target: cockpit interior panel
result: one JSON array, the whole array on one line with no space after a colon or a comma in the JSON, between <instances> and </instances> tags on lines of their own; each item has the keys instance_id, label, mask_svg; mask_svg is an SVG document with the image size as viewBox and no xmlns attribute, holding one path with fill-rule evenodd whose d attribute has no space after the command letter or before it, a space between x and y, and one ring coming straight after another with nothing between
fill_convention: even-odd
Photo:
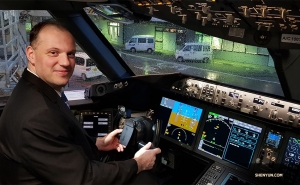
<instances>
[{"instance_id":1,"label":"cockpit interior panel","mask_svg":"<svg viewBox=\"0 0 300 185\"><path fill-rule=\"evenodd\" d=\"M161 122L160 133L160 142L158 146L162 148L163 152L161 159L161 165L178 173L185 173L191 169L182 168L181 161L185 158L194 159L195 165L200 160L199 164L206 164L204 168L199 170L198 175L192 176L194 184L258 184L294 184L299 181L298 176L298 166L300 161L298 156L299 144L299 103L294 101L288 101L280 97L225 85L207 80L180 74L170 74L166 75L150 75L102 84L97 84L86 90L85 94L86 98L91 98L102 105L108 103L114 107L121 104L132 112L147 112L147 108L152 110L152 120ZM128 85L119 88L116 84L125 83ZM107 89L110 93L104 94L101 88ZM151 101L142 100L146 94ZM144 102L141 106L138 102ZM174 181L166 182L166 184Z\"/></svg>"},{"instance_id":2,"label":"cockpit interior panel","mask_svg":"<svg viewBox=\"0 0 300 185\"><path fill-rule=\"evenodd\" d=\"M125 141L129 143L123 155L117 157L116 153L104 153L103 162L131 157L134 151L146 142L151 141L154 147L161 147L161 154L157 156L157 162L153 171L158 176L160 184L227 185L300 185L300 90L298 81L300 64L299 59L300 27L300 0L294 0L121 0L74 0L38 1L28 0L28 3L0 0L0 9L7 10L15 8L21 10L34 9L32 10L46 9L49 16L65 24L75 39L78 47L87 53L95 66L94 71L87 67L72 83L84 87L81 100L70 100L71 109L85 131L92 137L102 137L117 128L124 129L129 127L132 135ZM187 35L191 33L187 29L193 30L193 38L189 40L195 42L221 40L229 44L232 50L228 51L223 46L212 48L213 53L226 53L222 57L232 55L235 45L248 44L238 51L234 62L226 67L240 65L239 58L243 53L254 58L247 60L260 66L257 55L266 58L267 64L272 63L277 81L273 82L273 87L280 87L272 94L264 89L272 89L267 82L258 84L252 78L248 88L223 82L212 78L197 76L200 71L186 72L178 72L187 68L191 69L203 67L202 74L211 72L205 65L216 65L207 58L195 61L183 60L182 56L175 58L174 53L185 44ZM173 52L171 56L148 48L139 52L133 47L125 52L124 46L129 33L140 32L127 25L138 23L142 25L144 31L152 31L155 36L147 39L161 49L165 47ZM3 37L9 37L8 31L14 30L7 27L11 20L17 20L12 12L4 11L0 18L10 16L14 18L4 20L4 24L0 27ZM29 16L32 24L46 17L38 12L31 13L25 11L18 19L22 20ZM10 71L0 74L0 80L17 81L22 74ZM98 67L101 72L100 82L92 84L86 74L96 72ZM21 65L15 65L15 58L0 66L12 70L21 68ZM230 80L242 83L241 76L231 74ZM24 21L19 23L27 33L31 26ZM171 37L177 45L170 43L163 45L163 35L168 42ZM7 51L0 47L0 53L14 52L20 45ZM134 58L133 62L136 72L129 67L129 58ZM9 97L0 97L2 109ZM148 21L156 18L155 23L151 22L151 29L142 21ZM201 45L190 50L192 54L199 48L210 48ZM155 71L163 67L168 72L162 73ZM166 55L158 60L152 57ZM2 76L13 74L11 79ZM221 78L221 72L213 71ZM105 20L105 29L100 27ZM146 42L146 37L139 42ZM11 44L17 39L7 42ZM162 25L167 21L167 27ZM8 90L11 84L6 84ZM170 70L177 68L177 72ZM143 73L137 75L136 71ZM9 35L14 35L18 30ZM1 89L0 93L6 93Z\"/></svg>"}]
</instances>

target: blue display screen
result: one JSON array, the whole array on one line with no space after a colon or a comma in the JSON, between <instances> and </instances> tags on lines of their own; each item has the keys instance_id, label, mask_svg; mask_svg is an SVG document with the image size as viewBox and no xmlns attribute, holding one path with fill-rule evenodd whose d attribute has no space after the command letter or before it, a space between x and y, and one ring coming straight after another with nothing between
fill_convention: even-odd
<instances>
[{"instance_id":1,"label":"blue display screen","mask_svg":"<svg viewBox=\"0 0 300 185\"><path fill-rule=\"evenodd\" d=\"M273 133L274 132L269 132L266 140L266 144L273 146L274 148L278 148L279 145L282 138L283 137L279 134Z\"/></svg>"},{"instance_id":2,"label":"blue display screen","mask_svg":"<svg viewBox=\"0 0 300 185\"><path fill-rule=\"evenodd\" d=\"M194 106L178 101L169 98L163 97L160 104L159 113L158 112L159 118L163 120L161 135L166 138L177 143L187 146L191 147L195 140L196 136L196 132L198 128L200 119L203 111L201 108Z\"/></svg>"}]
</instances>

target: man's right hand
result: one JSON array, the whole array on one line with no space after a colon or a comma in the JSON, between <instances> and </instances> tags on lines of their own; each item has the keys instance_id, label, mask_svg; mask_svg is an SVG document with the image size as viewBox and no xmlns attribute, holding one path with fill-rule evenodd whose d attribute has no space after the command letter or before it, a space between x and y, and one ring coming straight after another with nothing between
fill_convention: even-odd
<instances>
[{"instance_id":1,"label":"man's right hand","mask_svg":"<svg viewBox=\"0 0 300 185\"><path fill-rule=\"evenodd\" d=\"M144 170L148 170L152 169L155 163L156 157L157 154L161 153L161 149L160 148L150 149L151 145L151 142L148 142L147 144L138 151L135 153L134 158L137 162L138 166L138 173Z\"/></svg>"}]
</instances>

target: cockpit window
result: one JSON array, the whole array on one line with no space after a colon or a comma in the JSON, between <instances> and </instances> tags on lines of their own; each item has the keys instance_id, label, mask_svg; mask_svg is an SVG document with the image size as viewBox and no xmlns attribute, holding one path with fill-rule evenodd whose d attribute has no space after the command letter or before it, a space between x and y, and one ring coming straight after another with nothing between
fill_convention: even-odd
<instances>
[{"instance_id":1,"label":"cockpit window","mask_svg":"<svg viewBox=\"0 0 300 185\"><path fill-rule=\"evenodd\" d=\"M140 23L127 24L120 24L119 31L114 27L109 27L113 23L108 20L96 19L97 15L87 13L108 40L121 55L123 59L136 75L160 74L169 73L183 73L204 78L223 83L262 92L283 96L282 89L275 70L273 59L269 54L267 48L252 46L215 37L181 27L165 21L153 18L149 21L145 21ZM138 35L147 35L154 38L154 44L149 43L136 45L129 45L127 41L131 42L134 38L138 38L138 44L142 42ZM266 89L257 89L251 84L263 83ZM117 36L118 40L111 40ZM111 30L108 34L107 30Z\"/></svg>"},{"instance_id":2,"label":"cockpit window","mask_svg":"<svg viewBox=\"0 0 300 185\"><path fill-rule=\"evenodd\" d=\"M223 83L257 91L283 96L282 89L275 70L273 59L269 54L267 48L247 45L215 37L188 29L162 20L152 18L150 21L144 21L140 23L127 24L117 23L105 19L94 13L86 9L87 14L105 37L126 63L136 75L162 74L169 73L182 73ZM3 88L6 93L5 87L9 87L11 93L12 85L18 82L18 76L22 74L21 72L27 65L25 49L28 44L29 32L36 23L45 19L52 18L50 14L46 11L29 10L21 11L22 10L14 11L0 10L3 15L3 25L8 25L2 28L0 52L6 54L6 56L1 56L1 66L5 72L0 76L0 80L4 82ZM84 89L93 84L110 81L104 76L105 72L94 74L103 74L87 79L81 77L86 75L78 69L71 78L68 88L77 89ZM80 47L77 45L77 51L78 57L89 58ZM263 83L266 89L255 89L255 83ZM14 29L4 29L8 26L15 27L20 31L15 32ZM22 36L15 42L9 42L18 36ZM94 64L92 62L88 62L86 66ZM7 79L4 74L11 74ZM11 43L7 45L4 43Z\"/></svg>"}]
</instances>

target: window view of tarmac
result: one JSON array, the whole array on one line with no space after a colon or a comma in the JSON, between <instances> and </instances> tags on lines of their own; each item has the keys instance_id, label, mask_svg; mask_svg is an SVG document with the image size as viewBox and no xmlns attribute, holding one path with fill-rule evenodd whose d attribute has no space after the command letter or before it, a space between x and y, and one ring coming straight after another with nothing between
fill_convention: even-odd
<instances>
[{"instance_id":1,"label":"window view of tarmac","mask_svg":"<svg viewBox=\"0 0 300 185\"><path fill-rule=\"evenodd\" d=\"M139 23L127 24L116 23L105 19L87 9L86 12L104 36L112 45L125 62L136 75L164 74L165 73L181 73L212 80L221 83L243 88L276 95L283 96L283 92L274 67L274 63L266 48L251 46L222 39L207 35L172 24L165 21L153 18L149 21ZM72 76L65 90L82 90L94 84L108 82L104 71L99 72L92 66L87 66L95 63L89 59L77 58L77 73ZM28 16L25 21L27 35L34 24L44 19L51 18L51 16L46 14L42 16ZM78 52L82 51L78 46ZM29 10L26 12L33 12Z\"/></svg>"}]
</instances>

